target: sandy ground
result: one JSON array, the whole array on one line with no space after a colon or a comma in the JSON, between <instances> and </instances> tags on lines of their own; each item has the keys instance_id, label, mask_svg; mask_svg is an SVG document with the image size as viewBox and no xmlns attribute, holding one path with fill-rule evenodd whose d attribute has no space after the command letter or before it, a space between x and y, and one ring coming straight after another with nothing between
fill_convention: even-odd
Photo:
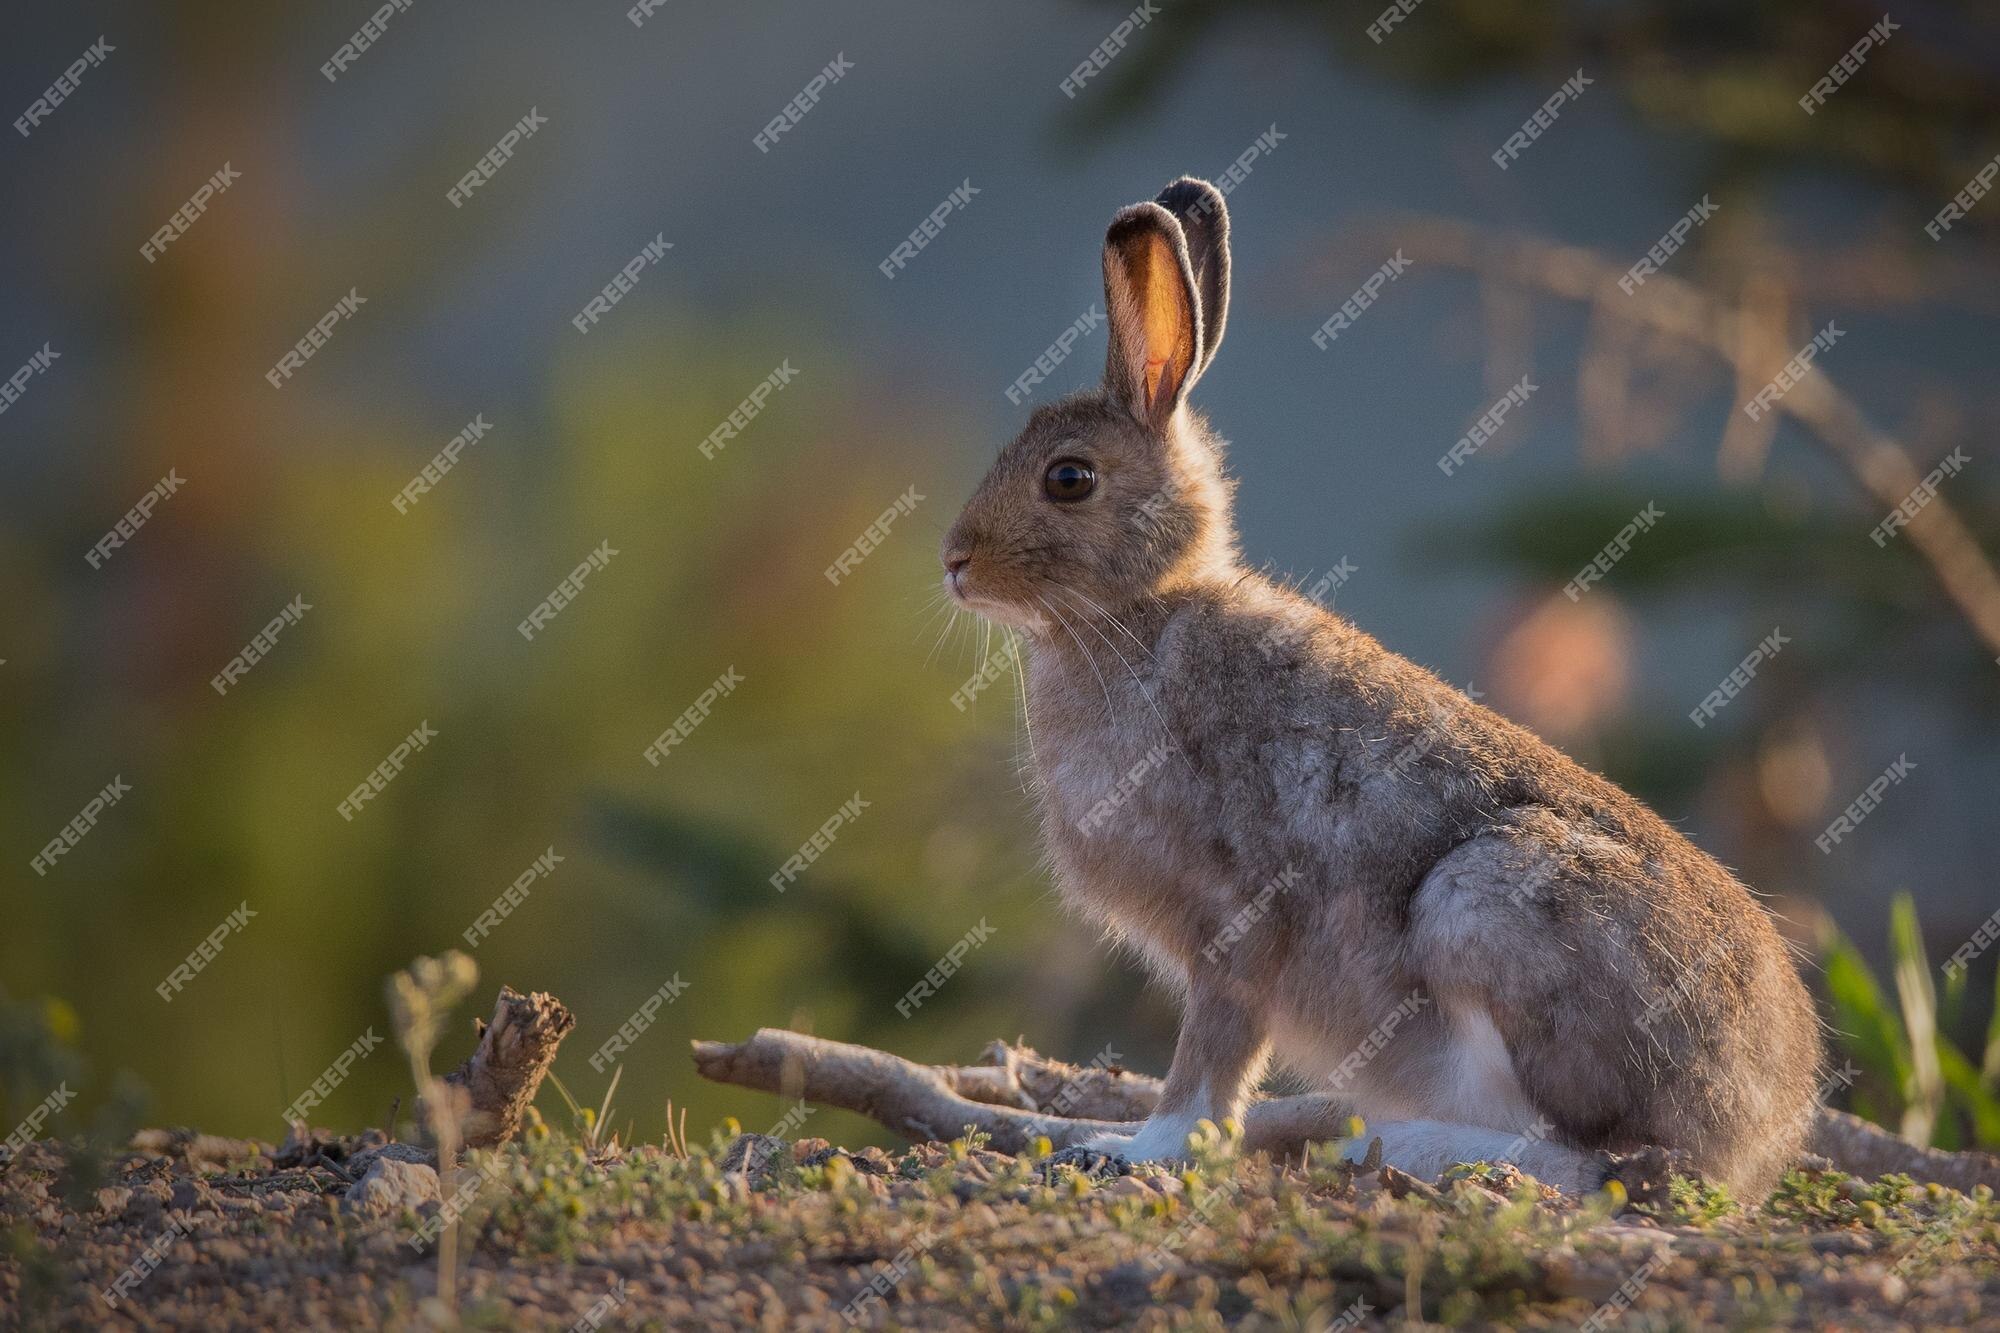
<instances>
[{"instance_id":1,"label":"sandy ground","mask_svg":"<svg viewBox=\"0 0 2000 1333\"><path fill-rule=\"evenodd\" d=\"M1747 1209L1687 1181L1657 1206L1621 1209L1616 1196L1564 1201L1505 1168L1469 1169L1431 1184L1315 1158L1281 1165L1213 1143L1185 1171L1100 1177L967 1144L916 1147L899 1156L742 1136L683 1153L652 1145L595 1150L536 1125L525 1142L472 1157L444 1207L428 1156L373 1135L283 1148L151 1131L94 1171L70 1172L62 1144L35 1143L0 1171L0 1327L81 1329L416 1328L712 1328L1411 1327L1421 1322L1480 1328L2000 1328L2000 1211L1983 1188L1977 1198L1890 1178L1871 1184L1829 1172L1793 1172L1769 1202ZM439 1210L458 1216L457 1314L440 1301Z\"/></svg>"}]
</instances>

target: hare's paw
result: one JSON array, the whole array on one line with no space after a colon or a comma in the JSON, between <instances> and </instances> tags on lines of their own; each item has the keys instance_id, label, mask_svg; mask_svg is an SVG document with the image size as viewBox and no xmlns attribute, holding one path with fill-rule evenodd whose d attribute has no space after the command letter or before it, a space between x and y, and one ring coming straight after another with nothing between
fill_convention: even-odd
<instances>
[{"instance_id":1,"label":"hare's paw","mask_svg":"<svg viewBox=\"0 0 2000 1333\"><path fill-rule=\"evenodd\" d=\"M1184 1163L1190 1160L1188 1140L1202 1118L1191 1113L1181 1114L1157 1115L1145 1121L1120 1150L1131 1161L1153 1161L1167 1163Z\"/></svg>"},{"instance_id":2,"label":"hare's paw","mask_svg":"<svg viewBox=\"0 0 2000 1333\"><path fill-rule=\"evenodd\" d=\"M1106 1178L1130 1174L1130 1162L1117 1144L1126 1140L1128 1136L1104 1135L1086 1145L1073 1145L1056 1151L1036 1163L1045 1179L1052 1179L1056 1168L1067 1166L1087 1176ZM1104 1150L1093 1145L1102 1142L1113 1143L1113 1147Z\"/></svg>"}]
</instances>

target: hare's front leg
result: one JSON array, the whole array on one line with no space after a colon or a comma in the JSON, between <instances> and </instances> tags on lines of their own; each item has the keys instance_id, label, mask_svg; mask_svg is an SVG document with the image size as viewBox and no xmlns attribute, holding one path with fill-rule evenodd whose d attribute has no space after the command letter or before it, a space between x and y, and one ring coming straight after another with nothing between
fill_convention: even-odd
<instances>
[{"instance_id":1,"label":"hare's front leg","mask_svg":"<svg viewBox=\"0 0 2000 1333\"><path fill-rule=\"evenodd\" d=\"M1119 1154L1133 1161L1185 1159L1187 1137L1202 1118L1218 1123L1228 1116L1240 1119L1256 1082L1262 1075L1270 1049L1261 1015L1250 1003L1241 982L1223 976L1198 976L1191 981L1178 1042L1160 1102L1135 1135L1104 1135L1086 1145L1092 1150Z\"/></svg>"}]
</instances>

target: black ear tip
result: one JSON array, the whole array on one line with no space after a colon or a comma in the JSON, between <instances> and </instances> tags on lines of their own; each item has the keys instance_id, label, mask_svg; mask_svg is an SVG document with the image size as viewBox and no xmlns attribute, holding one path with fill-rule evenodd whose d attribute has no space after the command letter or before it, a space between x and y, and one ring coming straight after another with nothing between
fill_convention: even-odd
<instances>
[{"instance_id":1,"label":"black ear tip","mask_svg":"<svg viewBox=\"0 0 2000 1333\"><path fill-rule=\"evenodd\" d=\"M1222 193L1210 181L1190 176L1184 176L1169 184L1157 198L1157 202L1183 220L1198 219L1213 226L1218 232L1226 232L1228 224L1227 208Z\"/></svg>"},{"instance_id":2,"label":"black ear tip","mask_svg":"<svg viewBox=\"0 0 2000 1333\"><path fill-rule=\"evenodd\" d=\"M1206 179L1189 175L1184 175L1169 183L1157 198L1164 204L1169 197L1184 192L1191 191L1204 194L1219 195L1217 188Z\"/></svg>"}]
</instances>

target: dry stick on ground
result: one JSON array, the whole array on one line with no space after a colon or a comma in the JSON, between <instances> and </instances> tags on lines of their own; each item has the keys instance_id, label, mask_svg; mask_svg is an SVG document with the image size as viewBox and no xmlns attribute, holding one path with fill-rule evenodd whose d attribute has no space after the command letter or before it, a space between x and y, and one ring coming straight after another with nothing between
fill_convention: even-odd
<instances>
[{"instance_id":1,"label":"dry stick on ground","mask_svg":"<svg viewBox=\"0 0 2000 1333\"><path fill-rule=\"evenodd\" d=\"M1041 1135L1057 1148L1077 1145L1100 1133L1131 1131L1128 1117L1144 1117L1160 1097L1161 1080L1114 1067L1073 1066L1000 1041L988 1046L982 1066L925 1066L869 1048L767 1027L742 1043L694 1042L694 1060L703 1078L761 1090L782 1091L791 1096L860 1113L913 1140L949 1139L968 1126L991 1136L993 1148L1019 1154ZM1845 1171L1870 1179L1893 1171L1967 1192L1982 1182L2000 1191L2000 1158L1978 1152L1950 1153L1911 1146L1878 1126L1842 1112L1821 1109L1816 1118L1808 1147ZM1300 1152L1306 1144L1345 1137L1350 1110L1330 1097L1306 1094L1255 1102L1244 1116L1245 1147L1281 1157Z\"/></svg>"},{"instance_id":2,"label":"dry stick on ground","mask_svg":"<svg viewBox=\"0 0 2000 1333\"><path fill-rule=\"evenodd\" d=\"M1589 250L1517 236L1496 235L1454 220L1421 216L1394 219L1346 238L1358 252L1372 255L1383 244L1409 249L1416 264L1435 264L1585 305L1603 317L1624 321L1695 346L1716 356L1736 373L1737 385L1760 384L1774 374L1790 352L1756 321L1685 280L1657 273L1648 276L1643 291L1629 297L1617 285L1624 272ZM1806 427L1809 437L1842 464L1885 512L1902 504L1922 482L1923 473L1900 442L1874 427L1820 364L1794 382L1774 407ZM1934 494L1903 531L1977 637L2000 655L2000 575L1944 496ZM1747 445L1731 440L1724 464L1740 469Z\"/></svg>"},{"instance_id":3,"label":"dry stick on ground","mask_svg":"<svg viewBox=\"0 0 2000 1333\"><path fill-rule=\"evenodd\" d=\"M1095 1118L1145 1112L1159 1098L1159 1081L1120 1070L1070 1066L1000 1042L988 1048L988 1059L1012 1059L1012 1066L924 1066L881 1051L777 1029L762 1029L743 1043L694 1042L697 1070L709 1080L776 1092L788 1071L798 1080L785 1086L786 1095L858 1112L915 1141L955 1138L967 1125L990 1136L995 1149L1018 1155L1043 1135L1057 1148L1077 1145L1098 1134L1128 1132L1136 1127L1129 1119ZM1326 1098L1294 1097L1260 1101L1245 1115L1245 1147L1279 1156L1300 1151L1306 1143L1340 1137L1349 1113ZM1027 1104L1063 1107L1046 1113L1021 1108Z\"/></svg>"},{"instance_id":4,"label":"dry stick on ground","mask_svg":"<svg viewBox=\"0 0 2000 1333\"><path fill-rule=\"evenodd\" d=\"M1043 1133L1058 1147L1070 1146L1098 1133L1119 1132L1124 1126L1112 1121L1043 1116L974 1096L996 1099L1005 1095L998 1081L986 1075L962 1084L950 1069L918 1065L881 1051L776 1029L760 1029L749 1041L737 1044L698 1041L693 1044L695 1064L705 1078L859 1112L913 1141L953 1138L968 1124L991 1135L995 1148L1018 1155Z\"/></svg>"},{"instance_id":5,"label":"dry stick on ground","mask_svg":"<svg viewBox=\"0 0 2000 1333\"><path fill-rule=\"evenodd\" d=\"M2000 1158L1981 1152L1950 1152L1914 1146L1867 1120L1838 1110L1820 1109L1812 1129L1807 1147L1851 1174L1870 1179L1889 1173L1904 1174L1921 1183L1933 1182L1968 1193L1977 1185L1985 1184L2000 1193Z\"/></svg>"},{"instance_id":6,"label":"dry stick on ground","mask_svg":"<svg viewBox=\"0 0 2000 1333\"><path fill-rule=\"evenodd\" d=\"M1142 1121L1154 1110L1161 1094L1161 1080L1124 1069L1117 1061L1116 1052L1108 1050L1089 1065L1079 1066L1046 1057L1027 1047L995 1039L982 1051L980 1064L950 1067L945 1073L954 1090L971 1100L1046 1114L1051 1113L1122 1122Z\"/></svg>"}]
</instances>

